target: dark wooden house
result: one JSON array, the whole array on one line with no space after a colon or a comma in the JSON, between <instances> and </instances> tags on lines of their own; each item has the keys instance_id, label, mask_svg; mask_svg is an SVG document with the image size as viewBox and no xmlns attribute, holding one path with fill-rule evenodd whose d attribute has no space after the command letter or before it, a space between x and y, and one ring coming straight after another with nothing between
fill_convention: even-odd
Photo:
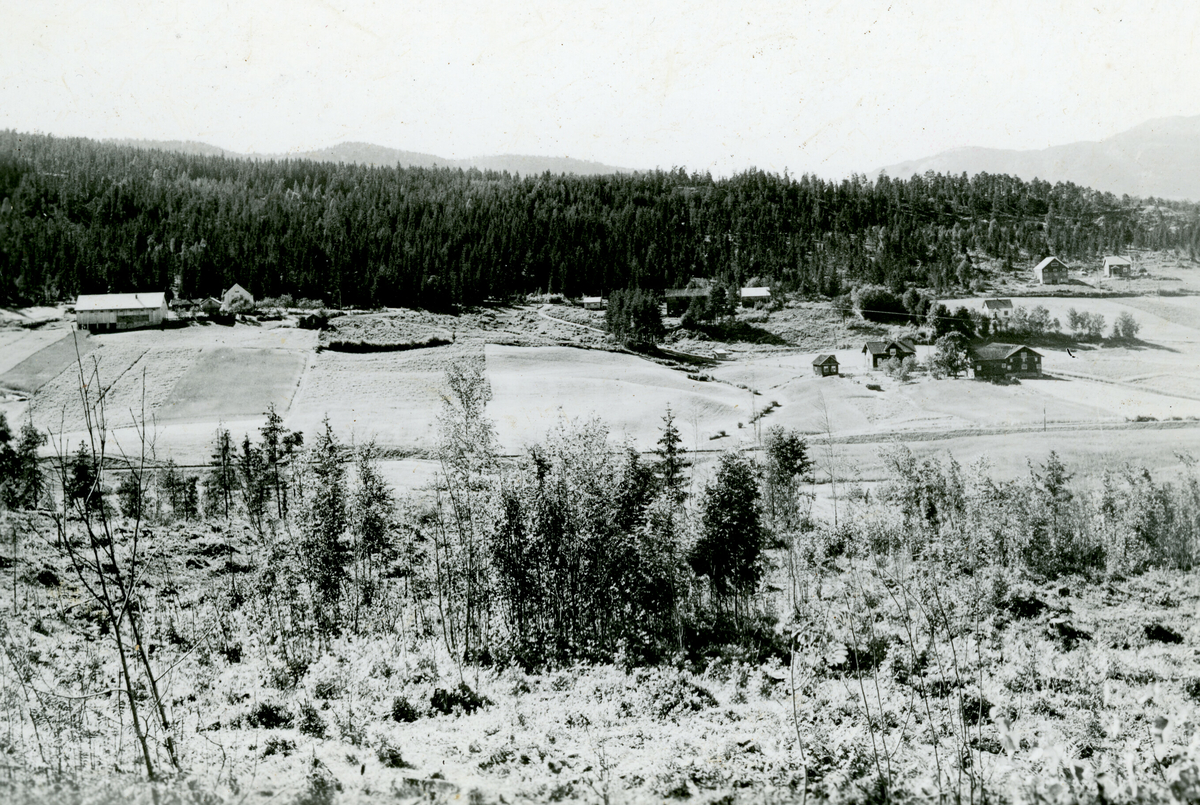
<instances>
[{"instance_id":1,"label":"dark wooden house","mask_svg":"<svg viewBox=\"0 0 1200 805\"><path fill-rule=\"evenodd\" d=\"M830 376L839 374L839 364L836 356L829 354L819 355L813 361L813 366L814 374L818 376Z\"/></svg>"},{"instance_id":2,"label":"dark wooden house","mask_svg":"<svg viewBox=\"0 0 1200 805\"><path fill-rule=\"evenodd\" d=\"M907 341L902 339L887 341L870 341L865 344L862 350L866 364L870 369L875 369L892 358L896 358L901 361L908 357L915 357L916 353L915 347Z\"/></svg>"},{"instance_id":3,"label":"dark wooden house","mask_svg":"<svg viewBox=\"0 0 1200 805\"><path fill-rule=\"evenodd\" d=\"M1041 363L1042 355L1028 346L1002 343L993 343L970 348L970 363L973 374L977 378L1036 377L1042 374Z\"/></svg>"}]
</instances>

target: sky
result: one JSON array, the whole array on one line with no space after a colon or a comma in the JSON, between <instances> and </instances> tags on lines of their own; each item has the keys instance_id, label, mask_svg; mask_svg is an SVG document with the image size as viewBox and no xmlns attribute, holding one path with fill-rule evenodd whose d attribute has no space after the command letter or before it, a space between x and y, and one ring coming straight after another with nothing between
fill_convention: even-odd
<instances>
[{"instance_id":1,"label":"sky","mask_svg":"<svg viewBox=\"0 0 1200 805\"><path fill-rule=\"evenodd\" d=\"M350 140L455 158L502 154L566 156L636 169L683 167L720 176L748 168L837 178L963 146L1032 149L1111 136L1149 119L1200 114L1199 3L953 0L930 2L765 2L536 0L503 3L338 1L0 0L0 128L73 136L201 141L240 153L298 153Z\"/></svg>"}]
</instances>

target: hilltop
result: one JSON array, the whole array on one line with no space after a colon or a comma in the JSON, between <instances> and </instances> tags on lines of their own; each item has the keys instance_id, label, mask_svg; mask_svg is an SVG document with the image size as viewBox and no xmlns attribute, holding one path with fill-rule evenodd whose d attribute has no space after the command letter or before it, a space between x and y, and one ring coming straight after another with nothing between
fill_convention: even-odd
<instances>
[{"instance_id":1,"label":"hilltop","mask_svg":"<svg viewBox=\"0 0 1200 805\"><path fill-rule=\"evenodd\" d=\"M145 149L152 149L194 156L220 156L233 159L266 160L281 160L285 159L354 164L373 167L444 167L503 172L525 175L546 173L586 176L632 173L632 169L607 165L599 162L565 157L505 154L455 159L361 142L346 142L315 150L280 153L240 153L197 141L119 139L105 141L117 145Z\"/></svg>"},{"instance_id":2,"label":"hilltop","mask_svg":"<svg viewBox=\"0 0 1200 805\"><path fill-rule=\"evenodd\" d=\"M1016 150L970 147L953 149L926 158L908 161L886 167L876 173L885 172L891 177L906 178L928 172L971 175L982 173L1012 175L1028 181L1039 179L1049 182L1070 182L1119 195L1176 199L1200 199L1200 116L1151 120L1099 142L1084 141L1037 150Z\"/></svg>"}]
</instances>

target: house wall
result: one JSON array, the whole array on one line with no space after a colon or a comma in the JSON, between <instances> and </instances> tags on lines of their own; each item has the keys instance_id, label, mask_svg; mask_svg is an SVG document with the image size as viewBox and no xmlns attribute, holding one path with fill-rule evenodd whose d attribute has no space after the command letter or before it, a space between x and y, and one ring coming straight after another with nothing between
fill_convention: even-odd
<instances>
[{"instance_id":1,"label":"house wall","mask_svg":"<svg viewBox=\"0 0 1200 805\"><path fill-rule=\"evenodd\" d=\"M76 312L76 328L92 331L115 331L158 326L162 325L166 315L166 302L159 308L141 308L129 310L101 310Z\"/></svg>"}]
</instances>

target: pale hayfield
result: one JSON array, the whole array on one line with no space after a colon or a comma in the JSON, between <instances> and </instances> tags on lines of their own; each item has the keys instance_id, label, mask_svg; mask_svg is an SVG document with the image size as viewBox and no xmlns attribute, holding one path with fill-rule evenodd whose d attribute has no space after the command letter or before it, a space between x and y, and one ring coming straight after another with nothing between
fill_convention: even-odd
<instances>
[{"instance_id":1,"label":"pale hayfield","mask_svg":"<svg viewBox=\"0 0 1200 805\"><path fill-rule=\"evenodd\" d=\"M493 391L493 401L487 410L496 423L499 443L510 452L542 440L549 429L563 418L581 420L597 417L606 423L615 438L627 437L641 449L651 449L659 437L663 418L669 405L686 445L709 444L709 437L724 429L732 442L739 437L738 423L748 424L752 408L750 393L721 383L692 381L679 372L630 355L562 347L513 347L488 344L486 348L487 372ZM759 396L754 403L760 407L766 402Z\"/></svg>"},{"instance_id":2,"label":"pale hayfield","mask_svg":"<svg viewBox=\"0 0 1200 805\"><path fill-rule=\"evenodd\" d=\"M44 348L68 336L70 331L60 327L45 327L38 329L12 328L0 329L0 375L6 373Z\"/></svg>"},{"instance_id":3,"label":"pale hayfield","mask_svg":"<svg viewBox=\"0 0 1200 805\"><path fill-rule=\"evenodd\" d=\"M409 351L357 354L326 351L316 355L312 361L285 421L290 429L314 434L327 414L340 439L360 441L374 439L382 446L430 450L436 443L436 417L440 409L446 368L455 360L480 360L482 351L479 345L461 344Z\"/></svg>"},{"instance_id":4,"label":"pale hayfield","mask_svg":"<svg viewBox=\"0 0 1200 805\"><path fill-rule=\"evenodd\" d=\"M99 344L85 332L69 331L59 338L54 339L16 364L0 376L0 386L28 394L33 393L52 380L69 367L74 366L81 355L85 355Z\"/></svg>"},{"instance_id":5,"label":"pale hayfield","mask_svg":"<svg viewBox=\"0 0 1200 805\"><path fill-rule=\"evenodd\" d=\"M120 425L144 417L148 420L160 413L177 382L185 375L195 358L194 350L163 348L146 348L130 345L120 347L109 345L93 351L82 359L83 379L91 390L97 381L104 390L104 412L110 421ZM33 396L30 408L36 425L54 430L83 428L84 423L80 384L80 364L69 366ZM90 398L94 404L97 398L91 394Z\"/></svg>"},{"instance_id":6,"label":"pale hayfield","mask_svg":"<svg viewBox=\"0 0 1200 805\"><path fill-rule=\"evenodd\" d=\"M292 350L281 350L220 347L201 351L179 350L189 357L185 369L156 413L164 421L213 421L263 414L272 403L281 414L288 409L304 371L308 355Z\"/></svg>"}]
</instances>

